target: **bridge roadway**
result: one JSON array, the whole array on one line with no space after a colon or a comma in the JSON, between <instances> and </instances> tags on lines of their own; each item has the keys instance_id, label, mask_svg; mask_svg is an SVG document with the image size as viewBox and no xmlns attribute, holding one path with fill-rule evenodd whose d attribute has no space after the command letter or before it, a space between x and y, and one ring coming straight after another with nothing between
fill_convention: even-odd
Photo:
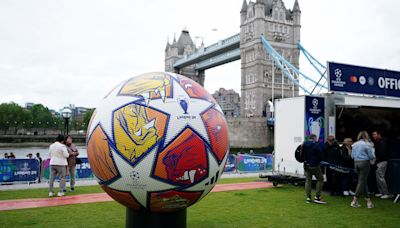
<instances>
[{"instance_id":1,"label":"bridge roadway","mask_svg":"<svg viewBox=\"0 0 400 228\"><path fill-rule=\"evenodd\" d=\"M200 48L198 51L184 57L176 61L176 63L172 66L176 69L179 69L195 64L195 70L204 70L224 64L233 61L240 59L240 34L236 34L204 48Z\"/></svg>"}]
</instances>

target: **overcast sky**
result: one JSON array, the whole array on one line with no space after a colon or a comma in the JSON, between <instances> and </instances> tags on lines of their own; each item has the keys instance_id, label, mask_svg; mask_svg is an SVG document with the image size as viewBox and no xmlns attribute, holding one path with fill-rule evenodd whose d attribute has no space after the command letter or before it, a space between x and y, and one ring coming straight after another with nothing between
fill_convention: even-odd
<instances>
[{"instance_id":1,"label":"overcast sky","mask_svg":"<svg viewBox=\"0 0 400 228\"><path fill-rule=\"evenodd\" d=\"M104 95L117 84L127 78L147 72L164 70L164 52L168 36L171 42L176 32L177 39L183 27L188 28L192 37L203 37L206 45L210 44L239 32L240 10L243 0L167 0L126 1L120 0L107 1L91 0L0 0L0 102L14 101L22 105L26 102L42 103L51 108L58 109L70 103L78 106L95 107ZM313 1L299 0L302 16L301 42L313 55L323 62L327 60L396 70L400 72L400 21L399 17L400 1L394 0L323 0ZM206 71L205 88L212 93L222 85L226 88L232 88L240 92L240 60L232 63ZM286 8L292 8L294 0L284 0ZM300 66L307 70L306 63L302 57Z\"/></svg>"}]
</instances>

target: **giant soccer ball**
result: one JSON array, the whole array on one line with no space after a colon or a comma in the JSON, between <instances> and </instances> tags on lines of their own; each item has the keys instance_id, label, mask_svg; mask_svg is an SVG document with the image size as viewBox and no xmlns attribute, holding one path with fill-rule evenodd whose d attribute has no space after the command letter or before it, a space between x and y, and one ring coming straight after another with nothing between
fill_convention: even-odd
<instances>
[{"instance_id":1,"label":"giant soccer ball","mask_svg":"<svg viewBox=\"0 0 400 228\"><path fill-rule=\"evenodd\" d=\"M229 152L227 123L220 107L209 93L197 83L190 79L183 76L171 73L157 73L139 75L123 82L114 88L101 102L94 112L88 128L87 139L87 151L91 168L101 187L114 199L120 203L134 210L144 210L159 212L165 212L183 209L193 204L209 193L221 175Z\"/></svg>"}]
</instances>

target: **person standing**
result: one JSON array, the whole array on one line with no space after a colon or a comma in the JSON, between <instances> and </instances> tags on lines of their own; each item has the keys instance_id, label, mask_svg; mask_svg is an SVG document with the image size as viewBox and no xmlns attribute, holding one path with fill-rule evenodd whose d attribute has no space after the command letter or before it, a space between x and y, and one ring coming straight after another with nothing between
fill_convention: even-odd
<instances>
[{"instance_id":1,"label":"person standing","mask_svg":"<svg viewBox=\"0 0 400 228\"><path fill-rule=\"evenodd\" d=\"M358 200L363 193L367 202L367 208L373 208L374 206L368 194L368 176L370 169L370 161L375 159L375 157L372 144L369 137L368 133L365 131L361 131L358 135L357 139L358 141L352 145L352 151L351 155L354 160L354 165L356 172L358 176L358 181L355 195L350 205L352 207L356 208L361 207Z\"/></svg>"},{"instance_id":2,"label":"person standing","mask_svg":"<svg viewBox=\"0 0 400 228\"><path fill-rule=\"evenodd\" d=\"M353 194L355 193L351 190L352 188L353 176L354 172L350 170L354 170L354 161L351 156L352 150L352 146L353 142L351 138L346 138L343 140L343 144L341 148L341 165L349 170L350 171L347 173L343 173L342 176L342 186L343 196L355 195Z\"/></svg>"},{"instance_id":3,"label":"person standing","mask_svg":"<svg viewBox=\"0 0 400 228\"><path fill-rule=\"evenodd\" d=\"M312 178L313 174L317 179L316 190L316 194L314 199L314 203L321 204L327 204L321 197L324 180L321 168L320 163L323 159L323 155L321 150L318 144L316 135L312 134L309 138L309 142L304 142L302 150L303 150L305 160L304 161L304 171L306 178L305 188L306 196L306 203L311 203L311 198Z\"/></svg>"},{"instance_id":4,"label":"person standing","mask_svg":"<svg viewBox=\"0 0 400 228\"><path fill-rule=\"evenodd\" d=\"M76 165L76 158L79 154L78 150L75 144L72 143L72 138L69 134L65 139L65 144L66 144L69 155L68 160L67 158L68 164L67 168L68 168L67 172L69 173L70 177L70 190L72 193L75 189L75 185Z\"/></svg>"},{"instance_id":5,"label":"person standing","mask_svg":"<svg viewBox=\"0 0 400 228\"><path fill-rule=\"evenodd\" d=\"M41 183L42 167L43 161L41 157L40 158L40 153L36 153L36 158L39 162L39 168L38 179L38 183Z\"/></svg>"},{"instance_id":6,"label":"person standing","mask_svg":"<svg viewBox=\"0 0 400 228\"><path fill-rule=\"evenodd\" d=\"M50 197L54 196L54 181L56 176L58 176L60 181L59 191L57 195L58 196L60 197L64 195L63 189L65 188L65 184L66 180L65 179L67 163L67 159L69 156L66 146L63 144L64 140L64 136L62 135L58 135L55 142L49 147L50 167L50 174L49 191L49 195Z\"/></svg>"},{"instance_id":7,"label":"person standing","mask_svg":"<svg viewBox=\"0 0 400 228\"><path fill-rule=\"evenodd\" d=\"M376 172L375 170L376 177L376 181L379 193L375 195L383 199L388 199L393 197L393 196L389 194L385 176L387 168L387 163L389 155L388 153L387 142L385 138L383 138L380 131L374 131L372 134L373 141L375 146L376 166Z\"/></svg>"},{"instance_id":8,"label":"person standing","mask_svg":"<svg viewBox=\"0 0 400 228\"><path fill-rule=\"evenodd\" d=\"M328 137L324 147L324 160L328 163L333 165L336 166L340 165L341 148L337 141L336 141L334 136L330 135ZM328 188L331 192L332 197L333 196L342 194L341 187L341 173L338 172L327 167L326 170L326 175Z\"/></svg>"}]
</instances>

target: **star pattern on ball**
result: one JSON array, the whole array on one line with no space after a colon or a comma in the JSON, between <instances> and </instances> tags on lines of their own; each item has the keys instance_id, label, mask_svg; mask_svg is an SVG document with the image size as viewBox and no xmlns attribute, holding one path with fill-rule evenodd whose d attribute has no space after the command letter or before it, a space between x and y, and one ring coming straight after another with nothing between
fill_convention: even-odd
<instances>
[{"instance_id":1,"label":"star pattern on ball","mask_svg":"<svg viewBox=\"0 0 400 228\"><path fill-rule=\"evenodd\" d=\"M115 162L119 164L118 168L121 175L121 177L116 180L108 185L108 187L121 191L130 192L139 203L143 206L147 208L148 206L147 204L148 192L155 191L160 191L169 190L175 188L176 186L165 183L151 177L152 168L148 168L153 166L153 164L158 146L155 146L141 161L134 166L121 157L122 156L113 149L111 149Z\"/></svg>"},{"instance_id":2,"label":"star pattern on ball","mask_svg":"<svg viewBox=\"0 0 400 228\"><path fill-rule=\"evenodd\" d=\"M150 108L157 110L161 110L169 115L169 119L168 123L166 127L167 131L163 146L167 145L180 133L185 129L191 127L189 128L195 129L199 136L203 138L206 142L210 144L210 140L207 132L206 127L201 116L202 113L215 105L215 104L209 101L202 99L192 98L174 78L172 81L172 86L173 96L165 99L165 101L161 99L157 99L151 100L148 104Z\"/></svg>"},{"instance_id":3,"label":"star pattern on ball","mask_svg":"<svg viewBox=\"0 0 400 228\"><path fill-rule=\"evenodd\" d=\"M109 110L116 110L123 106L130 104L143 98L126 95L120 95L118 94L120 90L125 84L125 81L112 90L102 101L100 105L96 108L93 119L91 121L90 126L88 130L88 136L90 136L97 126L97 125L101 125L106 135L110 140L115 141L112 133L113 125L113 113L115 112Z\"/></svg>"},{"instance_id":4,"label":"star pattern on ball","mask_svg":"<svg viewBox=\"0 0 400 228\"><path fill-rule=\"evenodd\" d=\"M216 181L221 176L224 169L224 165L219 166L217 161L210 151L207 149L208 156L209 172L209 176L202 181L197 184L193 185L194 186L185 189L185 191L203 191L202 195L201 195L200 199L202 198L210 192L214 186ZM225 164L228 156L228 154L226 154L221 164ZM214 183L210 183L212 178L213 179ZM218 176L215 175L218 173Z\"/></svg>"}]
</instances>

